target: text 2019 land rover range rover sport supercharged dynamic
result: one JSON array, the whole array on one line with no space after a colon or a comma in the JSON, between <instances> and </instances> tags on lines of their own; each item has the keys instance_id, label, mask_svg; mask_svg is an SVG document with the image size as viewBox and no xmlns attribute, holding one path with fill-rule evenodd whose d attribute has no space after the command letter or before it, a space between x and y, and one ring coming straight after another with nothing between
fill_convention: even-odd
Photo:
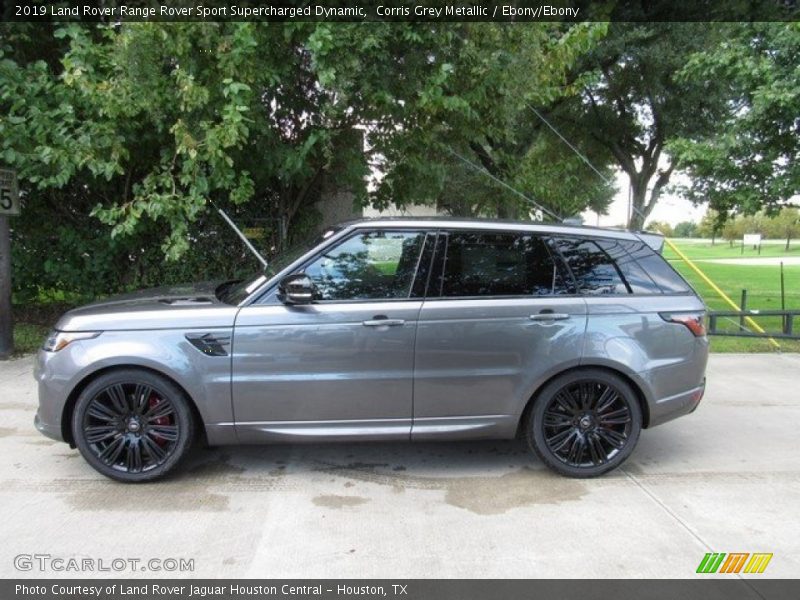
<instances>
[{"instance_id":1,"label":"text 2019 land rover range rover sport supercharged dynamic","mask_svg":"<svg viewBox=\"0 0 800 600\"><path fill-rule=\"evenodd\" d=\"M702 301L653 247L653 236L572 226L474 220L390 219L348 223L330 231L304 254L272 276L259 275L248 281L150 290L112 298L65 313L37 357L40 404L35 423L41 433L76 446L87 461L102 474L123 481L149 481L173 470L199 433L212 445L333 440L450 440L522 437L548 467L573 477L597 476L619 466L632 452L642 430L694 411L703 395L708 348Z\"/></svg>"}]
</instances>

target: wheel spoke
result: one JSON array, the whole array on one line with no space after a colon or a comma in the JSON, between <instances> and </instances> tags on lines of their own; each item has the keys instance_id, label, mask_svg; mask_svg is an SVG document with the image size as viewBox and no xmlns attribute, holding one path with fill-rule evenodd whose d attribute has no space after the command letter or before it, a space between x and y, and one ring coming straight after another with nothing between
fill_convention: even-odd
<instances>
[{"instance_id":1,"label":"wheel spoke","mask_svg":"<svg viewBox=\"0 0 800 600\"><path fill-rule=\"evenodd\" d=\"M146 433L141 439L143 446L147 453L155 464L159 464L166 458L167 454L165 450L163 450L159 444L151 438L149 433Z\"/></svg>"},{"instance_id":2,"label":"wheel spoke","mask_svg":"<svg viewBox=\"0 0 800 600\"><path fill-rule=\"evenodd\" d=\"M101 442L118 434L118 429L116 426L108 425L103 425L101 426L93 426L85 428L85 436L88 443L93 444Z\"/></svg>"},{"instance_id":3,"label":"wheel spoke","mask_svg":"<svg viewBox=\"0 0 800 600\"><path fill-rule=\"evenodd\" d=\"M106 394L110 400L114 408L118 414L123 415L129 412L131 407L128 402L123 386L120 384L115 384L106 388Z\"/></svg>"},{"instance_id":4,"label":"wheel spoke","mask_svg":"<svg viewBox=\"0 0 800 600\"><path fill-rule=\"evenodd\" d=\"M126 459L126 467L129 472L134 473L140 472L142 469L142 458L141 447L138 440L131 440L128 445Z\"/></svg>"},{"instance_id":5,"label":"wheel spoke","mask_svg":"<svg viewBox=\"0 0 800 600\"><path fill-rule=\"evenodd\" d=\"M547 440L549 446L554 453L558 453L569 444L573 436L577 435L577 432L573 427L553 436Z\"/></svg>"},{"instance_id":6,"label":"wheel spoke","mask_svg":"<svg viewBox=\"0 0 800 600\"><path fill-rule=\"evenodd\" d=\"M161 438L168 441L176 441L178 438L178 425L151 425L148 429L148 434Z\"/></svg>"},{"instance_id":7,"label":"wheel spoke","mask_svg":"<svg viewBox=\"0 0 800 600\"><path fill-rule=\"evenodd\" d=\"M598 427L596 431L601 438L612 446L617 449L621 449L624 445L626 440L625 436L613 430L606 427Z\"/></svg>"},{"instance_id":8,"label":"wheel spoke","mask_svg":"<svg viewBox=\"0 0 800 600\"><path fill-rule=\"evenodd\" d=\"M555 397L555 401L567 411L574 414L579 412L580 408L578 402L572 394L570 390L564 387Z\"/></svg>"},{"instance_id":9,"label":"wheel spoke","mask_svg":"<svg viewBox=\"0 0 800 600\"><path fill-rule=\"evenodd\" d=\"M550 427L572 427L572 416L550 410L545 413L544 420L544 425Z\"/></svg>"},{"instance_id":10,"label":"wheel spoke","mask_svg":"<svg viewBox=\"0 0 800 600\"><path fill-rule=\"evenodd\" d=\"M595 395L593 389L593 383L581 383L580 386L580 397L581 401L580 404L581 410L587 410L591 407Z\"/></svg>"},{"instance_id":11,"label":"wheel spoke","mask_svg":"<svg viewBox=\"0 0 800 600\"><path fill-rule=\"evenodd\" d=\"M577 466L581 464L581 460L585 451L586 442L583 435L576 434L576 435L570 447L566 458L569 463Z\"/></svg>"},{"instance_id":12,"label":"wheel spoke","mask_svg":"<svg viewBox=\"0 0 800 600\"><path fill-rule=\"evenodd\" d=\"M597 435L593 433L588 436L588 445L590 452L592 462L596 465L600 465L604 462L606 454Z\"/></svg>"},{"instance_id":13,"label":"wheel spoke","mask_svg":"<svg viewBox=\"0 0 800 600\"><path fill-rule=\"evenodd\" d=\"M125 446L126 438L123 436L119 436L111 442L99 453L99 458L108 465L112 465L115 464Z\"/></svg>"},{"instance_id":14,"label":"wheel spoke","mask_svg":"<svg viewBox=\"0 0 800 600\"><path fill-rule=\"evenodd\" d=\"M595 411L598 415L602 414L611 407L614 402L616 401L617 397L615 390L609 386L605 386L604 390L597 400L595 405L596 405Z\"/></svg>"},{"instance_id":15,"label":"wheel spoke","mask_svg":"<svg viewBox=\"0 0 800 600\"><path fill-rule=\"evenodd\" d=\"M112 422L118 420L122 415L115 412L109 407L103 404L96 399L94 399L89 405L87 412L88 415L96 419L107 422Z\"/></svg>"},{"instance_id":16,"label":"wheel spoke","mask_svg":"<svg viewBox=\"0 0 800 600\"><path fill-rule=\"evenodd\" d=\"M624 407L602 415L599 419L599 423L604 426L613 425L623 425L629 423L631 420L630 413L627 407Z\"/></svg>"},{"instance_id":17,"label":"wheel spoke","mask_svg":"<svg viewBox=\"0 0 800 600\"><path fill-rule=\"evenodd\" d=\"M134 391L133 398L133 406L134 412L138 415L143 415L147 407L147 403L150 396L151 388L144 384L137 384Z\"/></svg>"},{"instance_id":18,"label":"wheel spoke","mask_svg":"<svg viewBox=\"0 0 800 600\"><path fill-rule=\"evenodd\" d=\"M149 422L152 422L156 420L174 414L174 408L169 400L161 399L158 403L149 409L144 415L145 419Z\"/></svg>"}]
</instances>

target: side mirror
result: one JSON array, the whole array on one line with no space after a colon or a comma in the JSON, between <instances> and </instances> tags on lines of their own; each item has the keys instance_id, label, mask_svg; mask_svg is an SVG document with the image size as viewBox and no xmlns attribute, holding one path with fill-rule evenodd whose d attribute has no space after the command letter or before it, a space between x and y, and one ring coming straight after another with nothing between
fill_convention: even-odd
<instances>
[{"instance_id":1,"label":"side mirror","mask_svg":"<svg viewBox=\"0 0 800 600\"><path fill-rule=\"evenodd\" d=\"M315 287L311 279L305 273L296 273L286 277L280 282L278 292L278 299L285 304L292 305L309 304L313 301L315 294Z\"/></svg>"}]
</instances>

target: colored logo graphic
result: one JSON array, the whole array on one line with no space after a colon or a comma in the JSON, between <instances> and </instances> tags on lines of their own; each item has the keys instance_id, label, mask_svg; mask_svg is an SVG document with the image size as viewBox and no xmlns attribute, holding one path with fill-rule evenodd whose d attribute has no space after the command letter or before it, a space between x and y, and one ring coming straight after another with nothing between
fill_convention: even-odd
<instances>
[{"instance_id":1,"label":"colored logo graphic","mask_svg":"<svg viewBox=\"0 0 800 600\"><path fill-rule=\"evenodd\" d=\"M698 573L708 574L713 573L721 573L736 574L741 572L748 573L763 573L774 555L771 553L707 553L701 561L696 571Z\"/></svg>"}]
</instances>

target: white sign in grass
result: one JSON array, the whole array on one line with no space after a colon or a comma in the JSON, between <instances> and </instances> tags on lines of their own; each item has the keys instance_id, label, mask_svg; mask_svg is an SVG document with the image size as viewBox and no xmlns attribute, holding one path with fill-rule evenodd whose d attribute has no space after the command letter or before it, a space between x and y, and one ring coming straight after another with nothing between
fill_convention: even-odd
<instances>
[{"instance_id":1,"label":"white sign in grass","mask_svg":"<svg viewBox=\"0 0 800 600\"><path fill-rule=\"evenodd\" d=\"M747 245L760 246L762 237L761 234L744 234L743 239L743 244Z\"/></svg>"}]
</instances>

